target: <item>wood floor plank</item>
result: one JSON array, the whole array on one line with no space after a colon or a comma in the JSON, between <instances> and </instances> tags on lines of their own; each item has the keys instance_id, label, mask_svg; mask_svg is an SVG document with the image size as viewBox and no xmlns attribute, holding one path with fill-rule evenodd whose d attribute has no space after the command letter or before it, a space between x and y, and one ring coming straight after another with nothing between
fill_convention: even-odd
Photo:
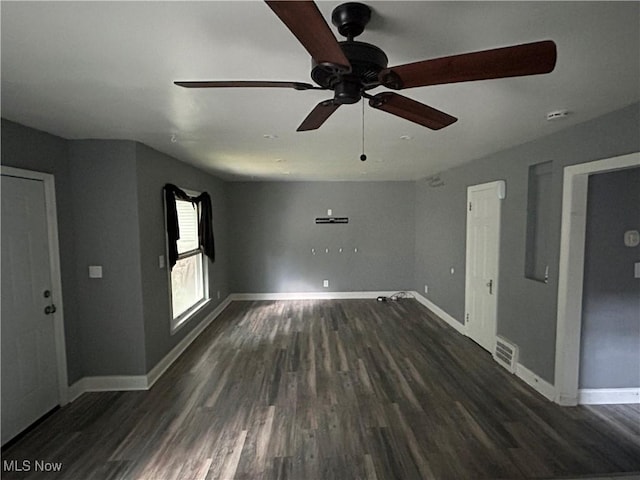
<instances>
[{"instance_id":1,"label":"wood floor plank","mask_svg":"<svg viewBox=\"0 0 640 480\"><path fill-rule=\"evenodd\" d=\"M149 391L90 393L59 410L3 452L2 479L123 480L279 479L308 480L340 479L405 480L582 478L586 475L610 476L640 471L640 405L597 406L564 408L551 403L497 364L488 353L444 323L413 299L380 303L374 300L312 300L232 302ZM19 472L9 466L37 460L62 463L62 472Z\"/></svg>"}]
</instances>

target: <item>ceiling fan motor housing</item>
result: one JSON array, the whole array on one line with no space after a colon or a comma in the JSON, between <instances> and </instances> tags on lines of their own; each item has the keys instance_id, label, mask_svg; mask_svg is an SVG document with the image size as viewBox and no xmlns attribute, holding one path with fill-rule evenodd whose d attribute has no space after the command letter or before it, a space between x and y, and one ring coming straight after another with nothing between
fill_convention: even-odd
<instances>
[{"instance_id":1,"label":"ceiling fan motor housing","mask_svg":"<svg viewBox=\"0 0 640 480\"><path fill-rule=\"evenodd\" d=\"M311 77L319 86L336 91L335 101L339 103L357 103L361 97L361 92L379 86L378 73L387 67L388 59L385 53L375 45L357 41L344 41L339 43L352 68L350 72L345 74L327 64L319 64L312 60Z\"/></svg>"},{"instance_id":2,"label":"ceiling fan motor housing","mask_svg":"<svg viewBox=\"0 0 640 480\"><path fill-rule=\"evenodd\" d=\"M340 34L347 37L346 41L338 42L351 66L351 71L346 73L329 64L320 64L312 60L311 78L320 86L334 91L334 104L349 104L359 102L363 91L379 86L378 73L387 67L388 59L385 53L379 48L374 45L353 40L353 38L361 34L371 17L371 9L366 5L356 2L349 2L337 6L332 13L332 23L337 27Z\"/></svg>"}]
</instances>

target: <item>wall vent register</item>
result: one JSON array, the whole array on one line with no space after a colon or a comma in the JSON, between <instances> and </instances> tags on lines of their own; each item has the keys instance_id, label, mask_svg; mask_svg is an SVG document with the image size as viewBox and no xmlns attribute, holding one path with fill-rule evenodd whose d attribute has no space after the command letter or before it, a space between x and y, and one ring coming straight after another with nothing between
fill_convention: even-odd
<instances>
[{"instance_id":1,"label":"wall vent register","mask_svg":"<svg viewBox=\"0 0 640 480\"><path fill-rule=\"evenodd\" d=\"M515 374L518 360L518 347L514 344L502 337L498 336L496 339L494 358L497 362L512 373Z\"/></svg>"}]
</instances>

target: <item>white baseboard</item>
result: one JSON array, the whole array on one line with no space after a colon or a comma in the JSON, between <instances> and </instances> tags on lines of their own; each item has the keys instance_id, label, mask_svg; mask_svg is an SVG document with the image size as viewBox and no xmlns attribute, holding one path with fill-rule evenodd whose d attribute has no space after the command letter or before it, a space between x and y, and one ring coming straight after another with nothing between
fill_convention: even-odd
<instances>
[{"instance_id":1,"label":"white baseboard","mask_svg":"<svg viewBox=\"0 0 640 480\"><path fill-rule=\"evenodd\" d=\"M79 380L69 387L68 394L69 402L73 401L85 392L120 391L148 390L202 332L232 301L231 295L224 300L191 331L145 375L125 376L106 376L84 377Z\"/></svg>"},{"instance_id":2,"label":"white baseboard","mask_svg":"<svg viewBox=\"0 0 640 480\"><path fill-rule=\"evenodd\" d=\"M203 321L188 334L157 364L146 375L128 376L116 376L84 377L69 387L69 401L73 401L85 392L108 391L143 390L149 389L214 319L218 317L232 301L318 299L369 299L381 296L391 296L398 291L363 291L361 292L313 292L291 293L249 293L231 294L212 311ZM545 381L522 365L518 363L516 371L517 376L548 399L554 400L555 394L554 386ZM610 393L606 394L601 390L588 391L583 389L584 398L604 398L603 395L616 396L617 402L580 402L584 403L639 403L640 389L614 389L619 393ZM406 291L459 333L466 335L465 326L432 302L415 291ZM635 401L620 401L624 398L631 400L635 397Z\"/></svg>"},{"instance_id":3,"label":"white baseboard","mask_svg":"<svg viewBox=\"0 0 640 480\"><path fill-rule=\"evenodd\" d=\"M602 389L578 389L578 404L588 405L609 404L640 404L640 388L606 388Z\"/></svg>"},{"instance_id":4,"label":"white baseboard","mask_svg":"<svg viewBox=\"0 0 640 480\"><path fill-rule=\"evenodd\" d=\"M466 336L466 329L465 325L461 323L453 317L429 300L414 290L410 292L418 302L425 306L434 313L441 319L460 333Z\"/></svg>"},{"instance_id":5,"label":"white baseboard","mask_svg":"<svg viewBox=\"0 0 640 480\"><path fill-rule=\"evenodd\" d=\"M180 356L188 347L210 324L214 319L218 317L227 306L232 302L231 295L229 295L202 321L192 330L159 362L148 372L146 376L148 381L148 388L151 388L161 376Z\"/></svg>"},{"instance_id":6,"label":"white baseboard","mask_svg":"<svg viewBox=\"0 0 640 480\"><path fill-rule=\"evenodd\" d=\"M519 363L517 363L515 375L526 383L546 398L552 401L555 401L555 387ZM414 290L411 293L418 301L429 309L444 321L455 329L461 334L466 335L466 330L465 326L432 302Z\"/></svg>"},{"instance_id":7,"label":"white baseboard","mask_svg":"<svg viewBox=\"0 0 640 480\"><path fill-rule=\"evenodd\" d=\"M89 392L120 391L146 390L148 388L147 375L136 375L134 376L102 376L84 377L79 380L69 387L68 396L71 403L84 393Z\"/></svg>"},{"instance_id":8,"label":"white baseboard","mask_svg":"<svg viewBox=\"0 0 640 480\"><path fill-rule=\"evenodd\" d=\"M230 295L232 301L249 301L272 300L294 300L317 299L369 299L376 298L380 296L391 296L399 291L355 291L353 292L294 292L272 293L236 293Z\"/></svg>"},{"instance_id":9,"label":"white baseboard","mask_svg":"<svg viewBox=\"0 0 640 480\"><path fill-rule=\"evenodd\" d=\"M116 391L146 390L152 387L161 376L180 356L188 347L202 332L232 301L253 300L284 300L307 299L367 299L393 295L399 291L364 291L360 292L308 292L286 293L249 293L231 294L222 302L202 321L187 335L145 375L129 376L105 376L83 377L68 388L68 399L71 403L85 392Z\"/></svg>"},{"instance_id":10,"label":"white baseboard","mask_svg":"<svg viewBox=\"0 0 640 480\"><path fill-rule=\"evenodd\" d=\"M556 391L554 386L541 378L536 374L518 362L515 375L522 380L543 396L549 400L555 401Z\"/></svg>"},{"instance_id":11,"label":"white baseboard","mask_svg":"<svg viewBox=\"0 0 640 480\"><path fill-rule=\"evenodd\" d=\"M577 397L572 397L565 395L557 395L554 402L561 406L576 406L578 403Z\"/></svg>"}]
</instances>

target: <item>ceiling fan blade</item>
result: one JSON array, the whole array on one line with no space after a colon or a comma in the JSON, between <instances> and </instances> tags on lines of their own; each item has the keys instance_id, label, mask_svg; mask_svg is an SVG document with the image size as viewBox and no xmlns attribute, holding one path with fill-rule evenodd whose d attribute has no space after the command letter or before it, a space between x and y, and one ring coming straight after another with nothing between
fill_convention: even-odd
<instances>
[{"instance_id":1,"label":"ceiling fan blade","mask_svg":"<svg viewBox=\"0 0 640 480\"><path fill-rule=\"evenodd\" d=\"M283 1L265 0L267 4L294 35L315 61L320 64L329 64L341 70L350 71L352 67L314 1L305 1L287 0Z\"/></svg>"},{"instance_id":2,"label":"ceiling fan blade","mask_svg":"<svg viewBox=\"0 0 640 480\"><path fill-rule=\"evenodd\" d=\"M385 86L396 90L415 87L442 84L540 74L549 73L554 69L557 56L556 45L552 40L543 41L434 59L401 65L382 70L379 75L380 82Z\"/></svg>"},{"instance_id":3,"label":"ceiling fan blade","mask_svg":"<svg viewBox=\"0 0 640 480\"><path fill-rule=\"evenodd\" d=\"M318 87L314 87L313 85L301 82L273 81L177 81L173 84L187 88L243 88L250 87L252 88L259 87L292 88L298 90L318 89Z\"/></svg>"},{"instance_id":4,"label":"ceiling fan blade","mask_svg":"<svg viewBox=\"0 0 640 480\"><path fill-rule=\"evenodd\" d=\"M392 114L434 130L438 130L452 124L457 121L457 118L421 103L393 92L383 92L370 98L369 105L372 107Z\"/></svg>"},{"instance_id":5,"label":"ceiling fan blade","mask_svg":"<svg viewBox=\"0 0 640 480\"><path fill-rule=\"evenodd\" d=\"M305 131L314 130L320 127L337 109L341 105L334 103L332 99L320 102L308 115L297 129L297 131Z\"/></svg>"}]
</instances>

